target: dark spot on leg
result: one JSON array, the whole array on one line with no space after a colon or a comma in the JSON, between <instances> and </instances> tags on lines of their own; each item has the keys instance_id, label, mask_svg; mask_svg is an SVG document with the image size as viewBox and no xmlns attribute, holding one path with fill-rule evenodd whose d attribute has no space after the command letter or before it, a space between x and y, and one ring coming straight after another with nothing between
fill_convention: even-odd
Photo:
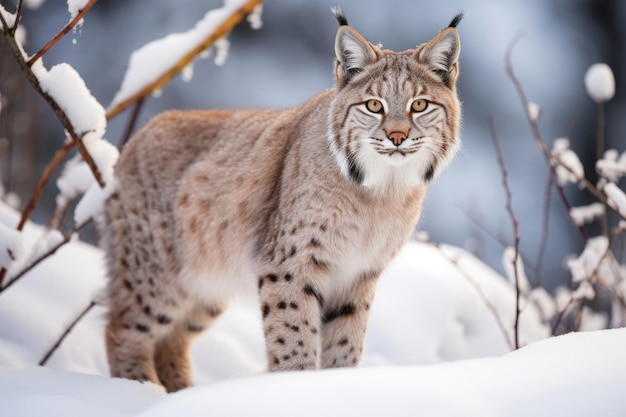
<instances>
[{"instance_id":1,"label":"dark spot on leg","mask_svg":"<svg viewBox=\"0 0 626 417\"><path fill-rule=\"evenodd\" d=\"M290 258L294 256L295 256L295 255L297 251L296 252L296 247L294 246L292 246L288 255L288 258Z\"/></svg>"},{"instance_id":2,"label":"dark spot on leg","mask_svg":"<svg viewBox=\"0 0 626 417\"><path fill-rule=\"evenodd\" d=\"M159 324L168 324L172 322L172 318L168 316L163 314L160 314L156 317Z\"/></svg>"},{"instance_id":3,"label":"dark spot on leg","mask_svg":"<svg viewBox=\"0 0 626 417\"><path fill-rule=\"evenodd\" d=\"M136 302L141 305L143 304L143 299L141 295L142 294L136 294Z\"/></svg>"},{"instance_id":4,"label":"dark spot on leg","mask_svg":"<svg viewBox=\"0 0 626 417\"><path fill-rule=\"evenodd\" d=\"M151 307L149 305L145 305L143 310L145 314L150 315L151 313Z\"/></svg>"},{"instance_id":5,"label":"dark spot on leg","mask_svg":"<svg viewBox=\"0 0 626 417\"><path fill-rule=\"evenodd\" d=\"M322 318L322 324L326 324L338 318L351 315L355 312L356 309L353 303L348 303L337 309L329 311L324 314Z\"/></svg>"},{"instance_id":6,"label":"dark spot on leg","mask_svg":"<svg viewBox=\"0 0 626 417\"><path fill-rule=\"evenodd\" d=\"M129 265L126 259L124 257L121 261L122 268L123 266L125 269L129 269Z\"/></svg>"},{"instance_id":7,"label":"dark spot on leg","mask_svg":"<svg viewBox=\"0 0 626 417\"><path fill-rule=\"evenodd\" d=\"M284 360L288 360L292 357L289 355L284 355L282 359Z\"/></svg>"},{"instance_id":8,"label":"dark spot on leg","mask_svg":"<svg viewBox=\"0 0 626 417\"><path fill-rule=\"evenodd\" d=\"M297 303L293 302L289 302L291 303L289 304L292 309L298 309L298 307Z\"/></svg>"},{"instance_id":9,"label":"dark spot on leg","mask_svg":"<svg viewBox=\"0 0 626 417\"><path fill-rule=\"evenodd\" d=\"M324 304L324 300L322 296L310 285L306 285L303 289L306 295L312 296L316 298L321 308Z\"/></svg>"},{"instance_id":10,"label":"dark spot on leg","mask_svg":"<svg viewBox=\"0 0 626 417\"><path fill-rule=\"evenodd\" d=\"M353 357L352 364L355 365L356 365L358 361L356 357L354 359Z\"/></svg>"},{"instance_id":11,"label":"dark spot on leg","mask_svg":"<svg viewBox=\"0 0 626 417\"><path fill-rule=\"evenodd\" d=\"M219 308L211 306L205 308L205 310L207 315L212 318L218 317L222 312Z\"/></svg>"},{"instance_id":12,"label":"dark spot on leg","mask_svg":"<svg viewBox=\"0 0 626 417\"><path fill-rule=\"evenodd\" d=\"M193 324L188 324L187 329L189 332L194 333L198 333L203 331L204 329L204 327L199 325Z\"/></svg>"},{"instance_id":13,"label":"dark spot on leg","mask_svg":"<svg viewBox=\"0 0 626 417\"><path fill-rule=\"evenodd\" d=\"M329 267L327 262L319 259L313 255L311 257L311 262L316 268L324 270L327 270L328 268Z\"/></svg>"},{"instance_id":14,"label":"dark spot on leg","mask_svg":"<svg viewBox=\"0 0 626 417\"><path fill-rule=\"evenodd\" d=\"M276 275L274 274L270 274L266 276L271 282L276 283L279 279L280 278Z\"/></svg>"},{"instance_id":15,"label":"dark spot on leg","mask_svg":"<svg viewBox=\"0 0 626 417\"><path fill-rule=\"evenodd\" d=\"M288 282L292 281L293 277L291 274L287 273L284 277L287 282Z\"/></svg>"},{"instance_id":16,"label":"dark spot on leg","mask_svg":"<svg viewBox=\"0 0 626 417\"><path fill-rule=\"evenodd\" d=\"M270 312L270 308L268 304L264 304L262 309L263 315L263 319L264 319L268 316Z\"/></svg>"},{"instance_id":17,"label":"dark spot on leg","mask_svg":"<svg viewBox=\"0 0 626 417\"><path fill-rule=\"evenodd\" d=\"M263 287L264 281L263 277L261 277L260 279L259 277L258 284L258 288L259 290Z\"/></svg>"},{"instance_id":18,"label":"dark spot on leg","mask_svg":"<svg viewBox=\"0 0 626 417\"><path fill-rule=\"evenodd\" d=\"M339 340L337 344L339 345L337 346L344 346L348 344L348 339L344 337L340 340Z\"/></svg>"},{"instance_id":19,"label":"dark spot on leg","mask_svg":"<svg viewBox=\"0 0 626 417\"><path fill-rule=\"evenodd\" d=\"M280 360L276 357L274 357L273 361L275 365L279 365L280 364Z\"/></svg>"},{"instance_id":20,"label":"dark spot on leg","mask_svg":"<svg viewBox=\"0 0 626 417\"><path fill-rule=\"evenodd\" d=\"M285 344L285 342L284 338L280 337L276 339L276 342L283 345Z\"/></svg>"},{"instance_id":21,"label":"dark spot on leg","mask_svg":"<svg viewBox=\"0 0 626 417\"><path fill-rule=\"evenodd\" d=\"M309 246L314 247L320 247L321 245L320 241L318 239L314 238L312 238L309 243Z\"/></svg>"},{"instance_id":22,"label":"dark spot on leg","mask_svg":"<svg viewBox=\"0 0 626 417\"><path fill-rule=\"evenodd\" d=\"M281 309L286 309L287 307L287 303L284 301L280 301L277 305L278 308Z\"/></svg>"},{"instance_id":23,"label":"dark spot on leg","mask_svg":"<svg viewBox=\"0 0 626 417\"><path fill-rule=\"evenodd\" d=\"M128 280L124 280L124 285L127 290L131 291L133 290L133 286L132 283Z\"/></svg>"},{"instance_id":24,"label":"dark spot on leg","mask_svg":"<svg viewBox=\"0 0 626 417\"><path fill-rule=\"evenodd\" d=\"M147 325L141 323L137 323L134 328L138 331L143 332L145 333L150 331L150 327Z\"/></svg>"},{"instance_id":25,"label":"dark spot on leg","mask_svg":"<svg viewBox=\"0 0 626 417\"><path fill-rule=\"evenodd\" d=\"M300 340L297 342L300 347L303 347L304 346L304 342L301 340Z\"/></svg>"}]
</instances>

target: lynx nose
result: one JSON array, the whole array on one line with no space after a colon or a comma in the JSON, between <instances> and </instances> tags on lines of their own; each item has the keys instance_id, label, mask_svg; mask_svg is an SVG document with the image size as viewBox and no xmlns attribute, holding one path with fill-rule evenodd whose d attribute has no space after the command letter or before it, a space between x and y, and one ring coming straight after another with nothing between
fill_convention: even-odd
<instances>
[{"instance_id":1,"label":"lynx nose","mask_svg":"<svg viewBox=\"0 0 626 417\"><path fill-rule=\"evenodd\" d=\"M388 139L389 139L393 142L395 146L400 146L407 137L407 134L403 132L398 131L394 131L388 135Z\"/></svg>"}]
</instances>

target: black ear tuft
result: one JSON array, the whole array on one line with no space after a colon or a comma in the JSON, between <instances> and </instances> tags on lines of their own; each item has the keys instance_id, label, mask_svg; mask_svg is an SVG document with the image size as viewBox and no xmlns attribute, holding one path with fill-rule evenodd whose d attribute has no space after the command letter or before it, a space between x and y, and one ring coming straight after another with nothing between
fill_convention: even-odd
<instances>
[{"instance_id":1,"label":"black ear tuft","mask_svg":"<svg viewBox=\"0 0 626 417\"><path fill-rule=\"evenodd\" d=\"M335 17L338 22L340 26L348 25L347 19L344 13L339 5L331 7L331 11Z\"/></svg>"},{"instance_id":2,"label":"black ear tuft","mask_svg":"<svg viewBox=\"0 0 626 417\"><path fill-rule=\"evenodd\" d=\"M456 28L463 18L465 14L465 12L463 11L461 11L453 18L448 27Z\"/></svg>"}]
</instances>

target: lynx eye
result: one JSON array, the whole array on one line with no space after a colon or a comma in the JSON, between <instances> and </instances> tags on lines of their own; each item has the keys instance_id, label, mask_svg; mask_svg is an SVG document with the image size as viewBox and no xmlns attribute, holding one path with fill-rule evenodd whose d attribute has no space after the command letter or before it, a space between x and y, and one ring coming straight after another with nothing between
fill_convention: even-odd
<instances>
[{"instance_id":1,"label":"lynx eye","mask_svg":"<svg viewBox=\"0 0 626 417\"><path fill-rule=\"evenodd\" d=\"M424 99L417 99L411 104L411 108L412 112L423 112L428 106L428 101Z\"/></svg>"},{"instance_id":2,"label":"lynx eye","mask_svg":"<svg viewBox=\"0 0 626 417\"><path fill-rule=\"evenodd\" d=\"M366 102L366 107L370 112L375 113L379 113L383 111L383 105L381 101L376 99L371 99Z\"/></svg>"}]
</instances>

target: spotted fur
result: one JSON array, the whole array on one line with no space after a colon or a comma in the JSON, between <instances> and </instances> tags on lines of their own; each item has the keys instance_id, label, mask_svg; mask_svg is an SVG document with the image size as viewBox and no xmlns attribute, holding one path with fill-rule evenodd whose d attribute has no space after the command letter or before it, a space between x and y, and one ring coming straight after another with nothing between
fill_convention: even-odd
<instances>
[{"instance_id":1,"label":"spotted fur","mask_svg":"<svg viewBox=\"0 0 626 417\"><path fill-rule=\"evenodd\" d=\"M106 342L111 375L162 384L170 392L189 386L192 381L188 347L195 336L212 325L235 295L248 291L259 295L270 371L356 366L362 354L368 316L378 276L408 238L417 223L426 186L453 156L459 144L458 134L461 112L455 86L458 73L459 38L455 27L460 17L425 44L401 53L378 49L351 27L341 11L334 11L340 24L336 37L335 88L318 95L300 107L281 111L257 110L170 111L152 119L126 145L116 168L119 190L106 201L105 216L99 226L109 274Z\"/></svg>"}]
</instances>

